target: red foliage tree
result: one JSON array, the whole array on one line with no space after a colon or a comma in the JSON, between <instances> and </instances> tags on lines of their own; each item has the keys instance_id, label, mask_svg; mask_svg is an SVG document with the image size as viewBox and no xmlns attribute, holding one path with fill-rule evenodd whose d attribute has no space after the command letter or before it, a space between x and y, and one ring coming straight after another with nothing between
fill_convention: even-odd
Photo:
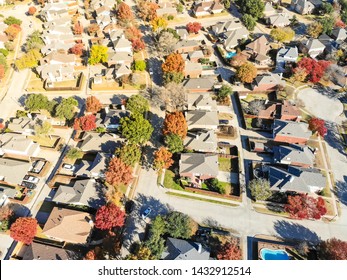
<instances>
[{"instance_id":1,"label":"red foliage tree","mask_svg":"<svg viewBox=\"0 0 347 280\"><path fill-rule=\"evenodd\" d=\"M74 34L77 35L81 35L83 32L83 27L82 25L79 21L75 23L73 27Z\"/></svg>"},{"instance_id":2,"label":"red foliage tree","mask_svg":"<svg viewBox=\"0 0 347 280\"><path fill-rule=\"evenodd\" d=\"M82 55L84 51L84 45L82 43L79 43L75 44L71 49L70 47L69 52L78 56L82 56Z\"/></svg>"},{"instance_id":3,"label":"red foliage tree","mask_svg":"<svg viewBox=\"0 0 347 280\"><path fill-rule=\"evenodd\" d=\"M288 196L288 203L285 207L285 211L289 213L292 218L299 219L320 219L324 215L325 215L327 211L324 200L320 197L316 199L306 194L300 194L298 195L292 195Z\"/></svg>"},{"instance_id":4,"label":"red foliage tree","mask_svg":"<svg viewBox=\"0 0 347 280\"><path fill-rule=\"evenodd\" d=\"M135 52L137 52L143 50L145 48L145 44L143 40L141 39L137 39L139 38L132 40L132 47Z\"/></svg>"},{"instance_id":5,"label":"red foliage tree","mask_svg":"<svg viewBox=\"0 0 347 280\"><path fill-rule=\"evenodd\" d=\"M30 8L29 6L28 13L30 15L34 15L36 13L37 9L33 6L31 6Z\"/></svg>"},{"instance_id":6,"label":"red foliage tree","mask_svg":"<svg viewBox=\"0 0 347 280\"><path fill-rule=\"evenodd\" d=\"M105 205L98 209L95 218L95 227L102 230L109 230L115 227L121 227L124 225L125 217L125 212L123 211L117 206L113 204L107 204L109 205Z\"/></svg>"},{"instance_id":7,"label":"red foliage tree","mask_svg":"<svg viewBox=\"0 0 347 280\"><path fill-rule=\"evenodd\" d=\"M165 61L162 65L162 69L164 73L182 73L184 69L185 65L185 62L182 57L181 54L174 53L170 53L166 58Z\"/></svg>"},{"instance_id":8,"label":"red foliage tree","mask_svg":"<svg viewBox=\"0 0 347 280\"><path fill-rule=\"evenodd\" d=\"M315 118L311 118L309 121L309 129L313 131L318 133L322 137L326 135L327 131L327 129L325 125L325 121L321 119Z\"/></svg>"},{"instance_id":9,"label":"red foliage tree","mask_svg":"<svg viewBox=\"0 0 347 280\"><path fill-rule=\"evenodd\" d=\"M304 58L298 63L298 67L304 69L309 77L309 79L312 83L316 83L320 81L320 80L323 76L325 72L325 71L330 64L330 62L328 61L323 60L317 61L311 58Z\"/></svg>"},{"instance_id":10,"label":"red foliage tree","mask_svg":"<svg viewBox=\"0 0 347 280\"><path fill-rule=\"evenodd\" d=\"M134 26L132 26L130 27L126 29L125 29L124 33L126 38L131 41L135 39L139 39L142 38L142 34L140 30Z\"/></svg>"},{"instance_id":11,"label":"red foliage tree","mask_svg":"<svg viewBox=\"0 0 347 280\"><path fill-rule=\"evenodd\" d=\"M191 22L187 24L186 27L187 31L190 33L197 33L201 30L202 26L199 22Z\"/></svg>"},{"instance_id":12,"label":"red foliage tree","mask_svg":"<svg viewBox=\"0 0 347 280\"><path fill-rule=\"evenodd\" d=\"M346 26L346 25L342 20L338 19L335 23L335 27L345 28Z\"/></svg>"},{"instance_id":13,"label":"red foliage tree","mask_svg":"<svg viewBox=\"0 0 347 280\"><path fill-rule=\"evenodd\" d=\"M334 238L326 240L320 243L318 251L318 255L320 259L331 260L347 260L347 242Z\"/></svg>"},{"instance_id":14,"label":"red foliage tree","mask_svg":"<svg viewBox=\"0 0 347 280\"><path fill-rule=\"evenodd\" d=\"M221 246L220 247L217 254L217 259L220 260L241 260L242 257L240 248L235 240L231 242L227 242Z\"/></svg>"},{"instance_id":15,"label":"red foliage tree","mask_svg":"<svg viewBox=\"0 0 347 280\"><path fill-rule=\"evenodd\" d=\"M5 76L5 69L4 65L0 64L0 82L2 78L3 79Z\"/></svg>"},{"instance_id":16,"label":"red foliage tree","mask_svg":"<svg viewBox=\"0 0 347 280\"><path fill-rule=\"evenodd\" d=\"M87 115L79 118L76 118L74 121L74 129L76 130L80 130L87 131L94 130L96 127L96 119L95 115Z\"/></svg>"},{"instance_id":17,"label":"red foliage tree","mask_svg":"<svg viewBox=\"0 0 347 280\"><path fill-rule=\"evenodd\" d=\"M94 113L92 114L99 112L102 107L102 105L100 101L94 96L88 96L86 100L86 111L89 112Z\"/></svg>"},{"instance_id":18,"label":"red foliage tree","mask_svg":"<svg viewBox=\"0 0 347 280\"><path fill-rule=\"evenodd\" d=\"M164 136L171 133L179 135L183 140L186 137L187 133L188 126L187 125L186 120L182 112L173 112L166 115L164 122L163 132Z\"/></svg>"},{"instance_id":19,"label":"red foliage tree","mask_svg":"<svg viewBox=\"0 0 347 280\"><path fill-rule=\"evenodd\" d=\"M0 123L0 130L3 130L5 127L4 123Z\"/></svg>"},{"instance_id":20,"label":"red foliage tree","mask_svg":"<svg viewBox=\"0 0 347 280\"><path fill-rule=\"evenodd\" d=\"M6 206L2 206L0 209L0 221L8 220L10 219L14 216L14 212L7 204ZM4 128L4 124L2 123L0 123L0 129Z\"/></svg>"},{"instance_id":21,"label":"red foliage tree","mask_svg":"<svg viewBox=\"0 0 347 280\"><path fill-rule=\"evenodd\" d=\"M36 219L27 217L21 217L16 220L11 226L10 231L10 235L13 239L17 241L22 242L28 245L31 244L36 234L38 224Z\"/></svg>"},{"instance_id":22,"label":"red foliage tree","mask_svg":"<svg viewBox=\"0 0 347 280\"><path fill-rule=\"evenodd\" d=\"M117 186L122 184L127 185L133 180L132 171L132 167L127 165L119 158L115 157L116 158L112 158L109 164L107 172L105 173L106 177L106 181L110 184L114 186Z\"/></svg>"},{"instance_id":23,"label":"red foliage tree","mask_svg":"<svg viewBox=\"0 0 347 280\"><path fill-rule=\"evenodd\" d=\"M154 153L155 157L154 162L155 168L159 170L169 168L174 162L172 159L172 153L165 148L166 147L161 147L159 150Z\"/></svg>"},{"instance_id":24,"label":"red foliage tree","mask_svg":"<svg viewBox=\"0 0 347 280\"><path fill-rule=\"evenodd\" d=\"M131 9L128 5L123 2L120 4L119 5L117 11L117 18L120 20L124 20L124 21L128 20L129 21L134 19L134 17L133 13Z\"/></svg>"}]
</instances>

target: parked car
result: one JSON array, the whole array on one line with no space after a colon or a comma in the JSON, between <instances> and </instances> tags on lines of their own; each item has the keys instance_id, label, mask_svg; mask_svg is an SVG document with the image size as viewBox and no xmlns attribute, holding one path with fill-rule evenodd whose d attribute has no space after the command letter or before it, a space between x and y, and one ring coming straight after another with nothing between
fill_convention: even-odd
<instances>
[{"instance_id":1,"label":"parked car","mask_svg":"<svg viewBox=\"0 0 347 280\"><path fill-rule=\"evenodd\" d=\"M125 210L126 214L129 214L134 210L135 206L135 202L132 200L130 200L126 202L125 205Z\"/></svg>"},{"instance_id":2,"label":"parked car","mask_svg":"<svg viewBox=\"0 0 347 280\"><path fill-rule=\"evenodd\" d=\"M148 217L152 210L149 206L148 208L145 209L141 215L142 219L144 219Z\"/></svg>"},{"instance_id":3,"label":"parked car","mask_svg":"<svg viewBox=\"0 0 347 280\"><path fill-rule=\"evenodd\" d=\"M218 144L219 146L223 146L224 145L225 146L226 145L230 146L230 143L228 142L223 141L219 141Z\"/></svg>"},{"instance_id":4,"label":"parked car","mask_svg":"<svg viewBox=\"0 0 347 280\"><path fill-rule=\"evenodd\" d=\"M36 177L28 175L26 175L25 177L24 175L23 181L25 181L36 184L40 181L40 179Z\"/></svg>"},{"instance_id":5,"label":"parked car","mask_svg":"<svg viewBox=\"0 0 347 280\"><path fill-rule=\"evenodd\" d=\"M75 167L76 166L72 166L74 165L64 163L62 166L63 168L70 171L74 171Z\"/></svg>"},{"instance_id":6,"label":"parked car","mask_svg":"<svg viewBox=\"0 0 347 280\"><path fill-rule=\"evenodd\" d=\"M21 186L25 187L31 190L35 189L37 186L36 184L26 181L22 181Z\"/></svg>"},{"instance_id":7,"label":"parked car","mask_svg":"<svg viewBox=\"0 0 347 280\"><path fill-rule=\"evenodd\" d=\"M219 124L229 124L229 121L224 119L220 120L219 119Z\"/></svg>"}]
</instances>

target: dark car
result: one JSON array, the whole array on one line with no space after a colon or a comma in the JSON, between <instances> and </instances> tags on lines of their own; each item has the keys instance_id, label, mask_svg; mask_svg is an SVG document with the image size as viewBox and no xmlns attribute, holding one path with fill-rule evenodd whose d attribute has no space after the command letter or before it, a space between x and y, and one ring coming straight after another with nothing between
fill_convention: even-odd
<instances>
[{"instance_id":1,"label":"dark car","mask_svg":"<svg viewBox=\"0 0 347 280\"><path fill-rule=\"evenodd\" d=\"M223 120L219 120L219 124L229 124L229 121L227 120L221 119Z\"/></svg>"},{"instance_id":2,"label":"dark car","mask_svg":"<svg viewBox=\"0 0 347 280\"><path fill-rule=\"evenodd\" d=\"M126 202L125 205L125 210L126 214L130 214L134 209L135 205L135 202L131 200L130 200Z\"/></svg>"},{"instance_id":3,"label":"dark car","mask_svg":"<svg viewBox=\"0 0 347 280\"><path fill-rule=\"evenodd\" d=\"M38 186L35 184L30 182L24 181L23 180L21 184L24 188L25 187L32 190L36 188Z\"/></svg>"}]
</instances>

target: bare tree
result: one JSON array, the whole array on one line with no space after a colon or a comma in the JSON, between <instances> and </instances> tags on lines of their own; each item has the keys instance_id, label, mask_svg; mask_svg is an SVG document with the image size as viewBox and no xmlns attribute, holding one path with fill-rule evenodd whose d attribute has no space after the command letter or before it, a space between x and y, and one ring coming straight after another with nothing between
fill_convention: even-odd
<instances>
[{"instance_id":1,"label":"bare tree","mask_svg":"<svg viewBox=\"0 0 347 280\"><path fill-rule=\"evenodd\" d=\"M259 100L258 99L251 101L248 105L248 109L249 113L253 114L254 115L258 115L261 110L265 109L265 105L263 100Z\"/></svg>"},{"instance_id":2,"label":"bare tree","mask_svg":"<svg viewBox=\"0 0 347 280\"><path fill-rule=\"evenodd\" d=\"M166 106L166 109L170 111L174 111L177 109L182 109L186 102L186 90L183 86L182 84L178 84L174 82L169 82L166 86L162 88L161 93L162 99L163 99Z\"/></svg>"},{"instance_id":3,"label":"bare tree","mask_svg":"<svg viewBox=\"0 0 347 280\"><path fill-rule=\"evenodd\" d=\"M162 32L159 37L157 44L157 51L163 55L161 56L167 55L175 51L175 47L178 41L178 39L174 37L174 35L170 32Z\"/></svg>"}]
</instances>

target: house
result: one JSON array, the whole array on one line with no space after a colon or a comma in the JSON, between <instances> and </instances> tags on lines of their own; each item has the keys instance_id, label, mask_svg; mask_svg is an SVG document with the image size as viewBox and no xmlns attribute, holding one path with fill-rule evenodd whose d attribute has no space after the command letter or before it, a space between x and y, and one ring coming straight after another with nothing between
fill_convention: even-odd
<instances>
[{"instance_id":1,"label":"house","mask_svg":"<svg viewBox=\"0 0 347 280\"><path fill-rule=\"evenodd\" d=\"M294 121L299 121L301 118L301 113L299 109L295 105L291 104L288 100L284 100L283 103L280 108L280 118L281 120Z\"/></svg>"},{"instance_id":2,"label":"house","mask_svg":"<svg viewBox=\"0 0 347 280\"><path fill-rule=\"evenodd\" d=\"M44 20L42 21L50 21L55 20L60 18L64 18L68 16L68 8L67 4L63 3L48 3L41 9L40 13L40 17Z\"/></svg>"},{"instance_id":3,"label":"house","mask_svg":"<svg viewBox=\"0 0 347 280\"><path fill-rule=\"evenodd\" d=\"M133 61L133 57L132 53L126 52L118 52L110 51L112 52L108 52L108 58L107 65L108 67L112 67L114 65L125 65L129 67Z\"/></svg>"},{"instance_id":4,"label":"house","mask_svg":"<svg viewBox=\"0 0 347 280\"><path fill-rule=\"evenodd\" d=\"M347 31L343 28L337 27L333 29L331 35L333 39L335 39L336 42L340 43L346 40L347 36Z\"/></svg>"},{"instance_id":5,"label":"house","mask_svg":"<svg viewBox=\"0 0 347 280\"><path fill-rule=\"evenodd\" d=\"M220 13L224 10L224 6L218 1L197 1L193 3L192 11L195 17L199 17L206 16L210 15L211 13L215 14Z\"/></svg>"},{"instance_id":6,"label":"house","mask_svg":"<svg viewBox=\"0 0 347 280\"><path fill-rule=\"evenodd\" d=\"M210 130L200 129L201 130L196 130L188 131L186 138L184 140L184 145L186 149L200 152L213 153L217 151L217 138L215 133L214 130Z\"/></svg>"},{"instance_id":7,"label":"house","mask_svg":"<svg viewBox=\"0 0 347 280\"><path fill-rule=\"evenodd\" d=\"M198 51L189 52L188 55L189 61L192 62L196 63L199 62L200 59L205 58L204 54L202 50L196 50Z\"/></svg>"},{"instance_id":8,"label":"house","mask_svg":"<svg viewBox=\"0 0 347 280\"><path fill-rule=\"evenodd\" d=\"M93 216L89 213L57 207L54 207L48 218L48 219L43 228L42 233L49 238L60 241L64 241L69 243L73 243L81 245L87 245L89 242L89 237L93 228Z\"/></svg>"},{"instance_id":9,"label":"house","mask_svg":"<svg viewBox=\"0 0 347 280\"><path fill-rule=\"evenodd\" d=\"M271 59L267 54L270 49L270 47L268 39L263 35L261 35L261 36L252 42L246 45L245 49L246 50L242 51L242 54L246 55L247 58L250 59L254 60L257 64L262 65L266 65L271 63Z\"/></svg>"},{"instance_id":10,"label":"house","mask_svg":"<svg viewBox=\"0 0 347 280\"><path fill-rule=\"evenodd\" d=\"M96 123L98 126L102 126L106 128L107 130L112 131L117 131L120 125L120 119L122 118L130 115L130 111L126 110L124 106L122 106L122 109L111 109L107 107L102 111L96 115Z\"/></svg>"},{"instance_id":11,"label":"house","mask_svg":"<svg viewBox=\"0 0 347 280\"><path fill-rule=\"evenodd\" d=\"M298 13L303 15L310 14L314 11L314 9L322 4L322 1L320 0L292 0L291 3L291 8Z\"/></svg>"},{"instance_id":12,"label":"house","mask_svg":"<svg viewBox=\"0 0 347 280\"><path fill-rule=\"evenodd\" d=\"M51 83L71 80L75 80L76 78L75 74L74 67L73 65L59 64L44 64L46 65L41 65L36 68L37 72L39 73L42 80L46 81L46 80Z\"/></svg>"},{"instance_id":13,"label":"house","mask_svg":"<svg viewBox=\"0 0 347 280\"><path fill-rule=\"evenodd\" d=\"M269 173L270 189L273 191L287 192L306 193L316 193L321 191L325 188L326 184L326 179L318 170L310 168L311 169L306 169L297 167L289 166L287 170L278 167L270 166L269 169Z\"/></svg>"},{"instance_id":14,"label":"house","mask_svg":"<svg viewBox=\"0 0 347 280\"><path fill-rule=\"evenodd\" d=\"M217 111L217 103L215 99L214 101L209 93L197 92L199 93L189 93L187 96L187 109L190 110L200 110L213 111Z\"/></svg>"},{"instance_id":15,"label":"house","mask_svg":"<svg viewBox=\"0 0 347 280\"><path fill-rule=\"evenodd\" d=\"M84 132L82 139L78 144L79 148L83 151L98 152L110 153L114 153L115 150L117 146L117 142L119 138L118 136L112 134L104 133L86 132L85 134Z\"/></svg>"},{"instance_id":16,"label":"house","mask_svg":"<svg viewBox=\"0 0 347 280\"><path fill-rule=\"evenodd\" d=\"M277 14L277 11L275 10L270 2L266 2L265 5L263 13L265 19L266 18L267 18L273 15Z\"/></svg>"},{"instance_id":17,"label":"house","mask_svg":"<svg viewBox=\"0 0 347 280\"><path fill-rule=\"evenodd\" d=\"M201 243L194 242L190 240L185 240L173 238L168 237L166 243L166 250L162 254L161 259L164 260L210 260L210 251L204 248Z\"/></svg>"},{"instance_id":18,"label":"house","mask_svg":"<svg viewBox=\"0 0 347 280\"><path fill-rule=\"evenodd\" d=\"M281 146L283 145L273 147L274 157L274 163L283 164L302 167L307 168L312 167L314 163L314 152L309 146L290 144L292 145L286 146Z\"/></svg>"},{"instance_id":19,"label":"house","mask_svg":"<svg viewBox=\"0 0 347 280\"><path fill-rule=\"evenodd\" d=\"M202 72L202 66L199 62L195 62L185 61L184 74L185 78L198 78L201 76Z\"/></svg>"},{"instance_id":20,"label":"house","mask_svg":"<svg viewBox=\"0 0 347 280\"><path fill-rule=\"evenodd\" d=\"M32 167L30 162L26 161L22 161L8 158L0 158L0 181L3 181L11 184L15 184L20 185L24 177L31 168Z\"/></svg>"},{"instance_id":21,"label":"house","mask_svg":"<svg viewBox=\"0 0 347 280\"><path fill-rule=\"evenodd\" d=\"M73 42L59 42L55 41L53 42L48 44L44 46L40 49L41 53L46 56L53 52L64 51L62 52L66 53L76 44Z\"/></svg>"},{"instance_id":22,"label":"house","mask_svg":"<svg viewBox=\"0 0 347 280\"><path fill-rule=\"evenodd\" d=\"M213 14L218 14L222 12L224 10L224 6L219 0L215 0L214 2L213 0L213 3L210 9L210 12Z\"/></svg>"},{"instance_id":23,"label":"house","mask_svg":"<svg viewBox=\"0 0 347 280\"><path fill-rule=\"evenodd\" d=\"M231 31L229 31L224 33L226 38L223 44L226 50L229 51L233 49L240 44L240 41L244 39L245 40L247 39L249 34L248 30L244 27L241 27L243 28Z\"/></svg>"},{"instance_id":24,"label":"house","mask_svg":"<svg viewBox=\"0 0 347 280\"><path fill-rule=\"evenodd\" d=\"M185 53L192 52L196 50L200 49L200 45L201 45L199 41L193 40L181 40L176 44L175 51L177 53Z\"/></svg>"},{"instance_id":25,"label":"house","mask_svg":"<svg viewBox=\"0 0 347 280\"><path fill-rule=\"evenodd\" d=\"M276 62L277 66L282 67L280 68L285 68L286 64L289 63L296 63L298 59L299 56L297 47L284 47L280 49L279 49L276 56Z\"/></svg>"},{"instance_id":26,"label":"house","mask_svg":"<svg viewBox=\"0 0 347 280\"><path fill-rule=\"evenodd\" d=\"M132 43L130 41L123 37L120 37L113 41L112 41L115 52L119 52L132 53Z\"/></svg>"},{"instance_id":27,"label":"house","mask_svg":"<svg viewBox=\"0 0 347 280\"><path fill-rule=\"evenodd\" d=\"M268 17L267 18L266 20L267 24L273 27L284 27L290 25L290 20L287 14L285 13L281 13L273 15L272 15Z\"/></svg>"},{"instance_id":28,"label":"house","mask_svg":"<svg viewBox=\"0 0 347 280\"><path fill-rule=\"evenodd\" d=\"M308 124L303 122L298 122L278 120L274 120L273 131L273 137L275 141L288 143L293 144L306 144L308 140L312 134L310 130L308 128Z\"/></svg>"},{"instance_id":29,"label":"house","mask_svg":"<svg viewBox=\"0 0 347 280\"><path fill-rule=\"evenodd\" d=\"M307 53L310 57L315 58L319 55L323 53L326 47L320 40L312 38L310 38L310 39L302 41L300 45L301 50L303 53Z\"/></svg>"},{"instance_id":30,"label":"house","mask_svg":"<svg viewBox=\"0 0 347 280\"><path fill-rule=\"evenodd\" d=\"M69 250L45 244L38 243L36 242L30 243L32 244L22 246L21 251L16 255L23 260L77 260L82 259L82 255L74 251Z\"/></svg>"},{"instance_id":31,"label":"house","mask_svg":"<svg viewBox=\"0 0 347 280\"><path fill-rule=\"evenodd\" d=\"M158 17L169 16L169 15L173 16L177 16L177 11L176 7L175 7L169 2L164 2L162 3L157 3L159 4L159 8L156 11L156 13Z\"/></svg>"},{"instance_id":32,"label":"house","mask_svg":"<svg viewBox=\"0 0 347 280\"><path fill-rule=\"evenodd\" d=\"M16 195L17 194L17 190L15 188L2 185L0 185L0 208L8 204L11 201L8 199L13 199Z\"/></svg>"},{"instance_id":33,"label":"house","mask_svg":"<svg viewBox=\"0 0 347 280\"><path fill-rule=\"evenodd\" d=\"M185 27L183 28L176 27L176 31L178 35L180 38L180 40L186 40L188 38L189 34L186 28Z\"/></svg>"},{"instance_id":34,"label":"house","mask_svg":"<svg viewBox=\"0 0 347 280\"><path fill-rule=\"evenodd\" d=\"M70 204L86 206L96 209L105 204L103 196L103 192L100 185L93 179L84 179L82 180L76 180L72 187L63 185L59 186L52 200L59 204Z\"/></svg>"},{"instance_id":35,"label":"house","mask_svg":"<svg viewBox=\"0 0 347 280\"><path fill-rule=\"evenodd\" d=\"M285 85L285 83L282 79L282 75L280 74L270 73L266 73L264 74L257 75L257 76L252 84L252 87L253 91L271 91L276 90L281 86Z\"/></svg>"},{"instance_id":36,"label":"house","mask_svg":"<svg viewBox=\"0 0 347 280\"><path fill-rule=\"evenodd\" d=\"M218 115L219 114L215 111L193 110L195 111L187 111L185 114L188 127L189 130L198 129L217 129L219 124Z\"/></svg>"},{"instance_id":37,"label":"house","mask_svg":"<svg viewBox=\"0 0 347 280\"><path fill-rule=\"evenodd\" d=\"M184 87L190 92L205 92L212 91L212 90L214 86L215 82L212 78L207 77L203 77L201 78L193 79L189 79L184 82Z\"/></svg>"},{"instance_id":38,"label":"house","mask_svg":"<svg viewBox=\"0 0 347 280\"><path fill-rule=\"evenodd\" d=\"M233 17L232 19L225 22L219 22L211 27L211 30L215 35L219 35L225 32L233 31L236 30L241 29L244 27L240 19L236 17Z\"/></svg>"},{"instance_id":39,"label":"house","mask_svg":"<svg viewBox=\"0 0 347 280\"><path fill-rule=\"evenodd\" d=\"M122 64L122 65L116 68L115 71L115 77L118 78L119 78L126 75L130 75L132 72L131 67L130 65Z\"/></svg>"},{"instance_id":40,"label":"house","mask_svg":"<svg viewBox=\"0 0 347 280\"><path fill-rule=\"evenodd\" d=\"M81 163L75 167L74 174L75 172L76 176L83 177L98 179L100 178L104 178L111 155L112 154L107 154L99 152L98 152L95 157L93 161L81 160Z\"/></svg>"},{"instance_id":41,"label":"house","mask_svg":"<svg viewBox=\"0 0 347 280\"><path fill-rule=\"evenodd\" d=\"M28 158L37 156L40 152L40 148L39 144L35 143L30 139L29 140L26 136L13 133L6 133L1 135L0 136L0 156L7 155L24 157Z\"/></svg>"},{"instance_id":42,"label":"house","mask_svg":"<svg viewBox=\"0 0 347 280\"><path fill-rule=\"evenodd\" d=\"M8 125L8 129L13 132L18 133L20 133L26 135L34 135L35 133L35 128L36 122L31 119L31 118L26 117L22 117L20 118L13 118Z\"/></svg>"}]
</instances>

